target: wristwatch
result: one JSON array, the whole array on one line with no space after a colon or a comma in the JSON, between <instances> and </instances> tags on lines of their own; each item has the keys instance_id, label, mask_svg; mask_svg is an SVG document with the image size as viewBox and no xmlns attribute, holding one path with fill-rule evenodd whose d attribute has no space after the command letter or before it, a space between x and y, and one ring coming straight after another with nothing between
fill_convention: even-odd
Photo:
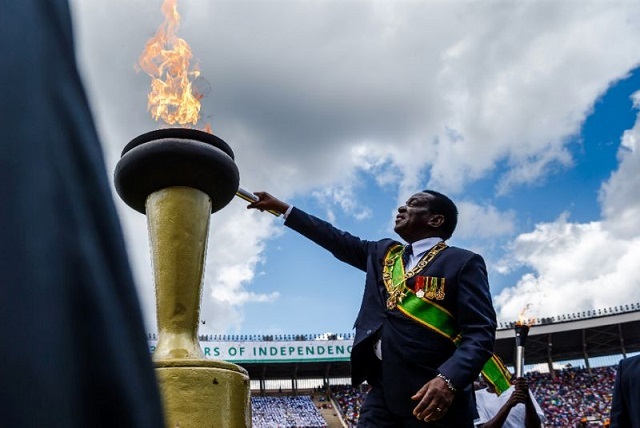
<instances>
[{"instance_id":1,"label":"wristwatch","mask_svg":"<svg viewBox=\"0 0 640 428\"><path fill-rule=\"evenodd\" d=\"M452 381L444 375L441 373L440 373L436 376L439 378L443 379L445 382L449 390L454 393L456 392L456 388L453 385Z\"/></svg>"}]
</instances>

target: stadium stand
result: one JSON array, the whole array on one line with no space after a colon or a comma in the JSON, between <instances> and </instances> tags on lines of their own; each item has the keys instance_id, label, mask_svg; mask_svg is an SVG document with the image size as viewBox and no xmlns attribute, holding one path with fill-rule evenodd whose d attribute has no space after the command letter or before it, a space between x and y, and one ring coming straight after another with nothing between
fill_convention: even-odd
<instances>
[{"instance_id":1,"label":"stadium stand","mask_svg":"<svg viewBox=\"0 0 640 428\"><path fill-rule=\"evenodd\" d=\"M532 320L525 355L525 371L531 387L547 418L546 427L572 427L587 428L607 426L617 363L622 357L640 353L640 302L624 305ZM285 358L274 359L271 354L262 360L248 357L251 343L255 348L295 350L313 345L329 349L353 341L353 333L300 334L200 335L203 349L239 349L246 346L245 360L236 361L250 373L252 394L253 426L257 428L268 427L321 427L325 428L354 427L357 423L360 407L367 390L366 385L355 389L348 385L351 370L347 355L338 357L328 352L321 359L319 353L311 358L300 358L289 352ZM513 322L499 322L495 350L507 364L514 360L515 344ZM156 333L148 335L151 353L157 338ZM328 393L325 402L320 391ZM221 353L219 358L226 359Z\"/></svg>"},{"instance_id":2,"label":"stadium stand","mask_svg":"<svg viewBox=\"0 0 640 428\"><path fill-rule=\"evenodd\" d=\"M356 426L359 415L360 407L368 391L368 387L365 385L361 387L355 388L349 385L335 385L330 388L331 397L336 404L342 416L342 418L349 427Z\"/></svg>"},{"instance_id":3,"label":"stadium stand","mask_svg":"<svg viewBox=\"0 0 640 428\"><path fill-rule=\"evenodd\" d=\"M616 367L602 367L591 369L591 375L588 370L570 368L555 372L555 378L548 374L532 373L527 374L534 394L544 411L548 421L546 427L590 427L603 426L609 417L611 405L613 385L616 371Z\"/></svg>"},{"instance_id":4,"label":"stadium stand","mask_svg":"<svg viewBox=\"0 0 640 428\"><path fill-rule=\"evenodd\" d=\"M555 371L555 378L547 373L534 372L526 374L531 388L547 419L546 427L603 427L609 416L611 404L613 384L615 377L615 367L602 367L591 369L591 375L588 369L581 369L569 368ZM331 387L332 398L337 405L348 427L356 427L359 409L367 390L346 385L336 385Z\"/></svg>"},{"instance_id":5,"label":"stadium stand","mask_svg":"<svg viewBox=\"0 0 640 428\"><path fill-rule=\"evenodd\" d=\"M266 397L252 397L251 401L252 409L252 426L255 428L326 428L327 424L313 402L310 396L270 396Z\"/></svg>"}]
</instances>

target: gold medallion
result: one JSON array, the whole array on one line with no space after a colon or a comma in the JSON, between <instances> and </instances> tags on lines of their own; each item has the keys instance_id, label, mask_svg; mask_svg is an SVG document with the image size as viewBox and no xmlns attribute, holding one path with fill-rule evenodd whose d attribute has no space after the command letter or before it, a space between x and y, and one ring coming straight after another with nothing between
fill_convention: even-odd
<instances>
[{"instance_id":1,"label":"gold medallion","mask_svg":"<svg viewBox=\"0 0 640 428\"><path fill-rule=\"evenodd\" d=\"M391 310L396 308L403 300L409 290L406 284L406 280L414 277L417 273L421 271L443 250L447 247L446 242L442 241L433 247L425 254L414 268L394 278L396 269L404 269L401 259L401 255L399 251L399 245L391 248L385 257L383 265L383 281L388 294L386 305L387 309ZM427 284L426 291L420 288L415 294L419 299L425 296L430 299L434 299L436 296L435 284Z\"/></svg>"}]
</instances>

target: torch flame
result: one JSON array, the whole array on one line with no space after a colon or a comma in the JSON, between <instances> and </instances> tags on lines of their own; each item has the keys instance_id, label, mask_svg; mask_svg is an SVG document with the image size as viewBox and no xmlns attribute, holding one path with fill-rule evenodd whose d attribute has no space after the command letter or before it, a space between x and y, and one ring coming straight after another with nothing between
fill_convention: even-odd
<instances>
[{"instance_id":1,"label":"torch flame","mask_svg":"<svg viewBox=\"0 0 640 428\"><path fill-rule=\"evenodd\" d=\"M536 320L535 318L529 318L525 316L525 313L530 309L531 305L531 303L529 303L522 309L518 317L518 322L517 320L516 325L525 325L530 326L534 324Z\"/></svg>"},{"instance_id":2,"label":"torch flame","mask_svg":"<svg viewBox=\"0 0 640 428\"><path fill-rule=\"evenodd\" d=\"M201 104L198 95L193 93L192 81L199 76L200 72L195 66L191 66L192 53L188 43L176 35L180 22L180 16L177 10L177 0L164 0L162 11L166 19L147 43L139 59L139 67L152 78L151 90L148 96L148 109L155 120L161 119L167 124L196 124L199 118Z\"/></svg>"}]
</instances>

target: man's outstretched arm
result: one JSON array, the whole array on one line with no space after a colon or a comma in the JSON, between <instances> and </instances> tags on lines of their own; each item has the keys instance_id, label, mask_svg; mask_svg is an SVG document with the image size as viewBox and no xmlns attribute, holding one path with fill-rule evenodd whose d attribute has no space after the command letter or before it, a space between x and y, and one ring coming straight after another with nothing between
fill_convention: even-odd
<instances>
[{"instance_id":1,"label":"man's outstretched arm","mask_svg":"<svg viewBox=\"0 0 640 428\"><path fill-rule=\"evenodd\" d=\"M254 193L260 200L251 203L246 207L249 209L257 209L261 211L273 211L285 214L290 205L278 199L266 192L256 192Z\"/></svg>"}]
</instances>

